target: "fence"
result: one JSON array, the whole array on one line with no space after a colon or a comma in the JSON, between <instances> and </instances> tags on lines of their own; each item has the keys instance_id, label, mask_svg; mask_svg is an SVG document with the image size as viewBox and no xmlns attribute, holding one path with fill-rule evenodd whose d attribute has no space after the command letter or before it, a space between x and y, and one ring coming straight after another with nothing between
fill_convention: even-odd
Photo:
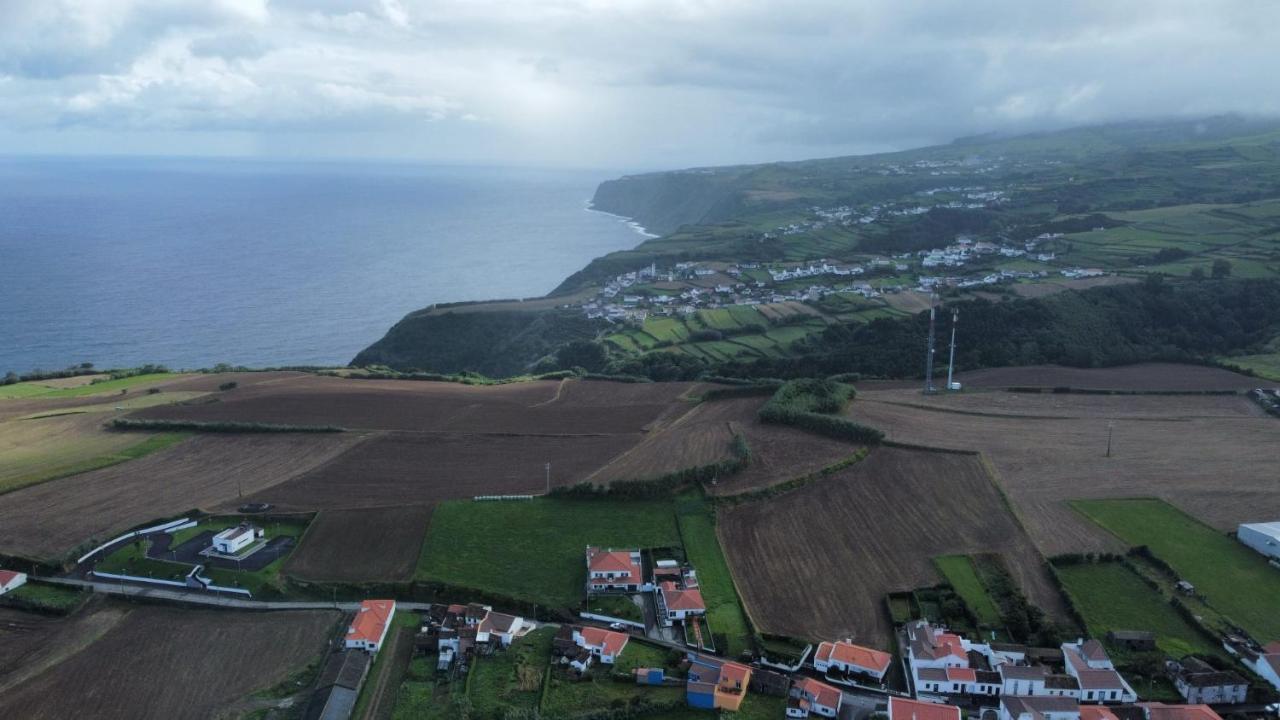
<instances>
[{"instance_id":1,"label":"fence","mask_svg":"<svg viewBox=\"0 0 1280 720\"><path fill-rule=\"evenodd\" d=\"M535 495L479 495L473 497L473 501L495 501L518 500L530 500L534 499Z\"/></svg>"},{"instance_id":2,"label":"fence","mask_svg":"<svg viewBox=\"0 0 1280 720\"><path fill-rule=\"evenodd\" d=\"M133 537L161 531L171 532L182 527L189 527L195 524L187 518L176 520L123 534L94 548L77 560L77 564L83 563L89 558L113 544Z\"/></svg>"},{"instance_id":3,"label":"fence","mask_svg":"<svg viewBox=\"0 0 1280 720\"><path fill-rule=\"evenodd\" d=\"M102 578L113 580L143 583L177 587L185 589L192 589L189 585L183 582L109 573L97 571L91 572L95 578ZM205 584L204 588L209 591L229 593L252 597L251 591L241 588L234 588Z\"/></svg>"}]
</instances>

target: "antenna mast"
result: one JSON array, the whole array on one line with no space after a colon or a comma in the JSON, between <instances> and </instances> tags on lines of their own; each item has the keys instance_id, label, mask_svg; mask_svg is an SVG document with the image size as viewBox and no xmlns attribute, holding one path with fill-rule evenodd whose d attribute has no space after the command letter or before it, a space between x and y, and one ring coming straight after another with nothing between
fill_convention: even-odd
<instances>
[{"instance_id":1,"label":"antenna mast","mask_svg":"<svg viewBox=\"0 0 1280 720\"><path fill-rule=\"evenodd\" d=\"M950 351L948 368L946 389L950 392L953 388L953 380L954 360L956 344L956 327L958 323L958 309L953 309L953 319L951 333Z\"/></svg>"},{"instance_id":2,"label":"antenna mast","mask_svg":"<svg viewBox=\"0 0 1280 720\"><path fill-rule=\"evenodd\" d=\"M935 349L935 327L936 309L934 305L935 296L931 294L930 301L930 314L929 323L928 344L926 360L926 375L924 389L924 394L933 394L936 390L933 383L933 369Z\"/></svg>"}]
</instances>

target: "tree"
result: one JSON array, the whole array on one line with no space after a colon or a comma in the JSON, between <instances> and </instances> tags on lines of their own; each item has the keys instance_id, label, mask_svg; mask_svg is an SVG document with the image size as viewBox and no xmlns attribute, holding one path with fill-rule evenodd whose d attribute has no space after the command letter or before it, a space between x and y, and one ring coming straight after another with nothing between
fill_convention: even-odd
<instances>
[{"instance_id":1,"label":"tree","mask_svg":"<svg viewBox=\"0 0 1280 720\"><path fill-rule=\"evenodd\" d=\"M608 362L608 354L605 348L600 343L589 341L574 340L560 347L556 352L556 363L562 370L580 366L589 372L600 372L605 368Z\"/></svg>"},{"instance_id":2,"label":"tree","mask_svg":"<svg viewBox=\"0 0 1280 720\"><path fill-rule=\"evenodd\" d=\"M1202 280L1207 276L1203 268L1199 266L1195 266L1190 272L1190 278L1197 281Z\"/></svg>"},{"instance_id":3,"label":"tree","mask_svg":"<svg viewBox=\"0 0 1280 720\"><path fill-rule=\"evenodd\" d=\"M1231 273L1231 262L1220 258L1213 261L1211 273L1213 278L1220 279L1230 277Z\"/></svg>"}]
</instances>

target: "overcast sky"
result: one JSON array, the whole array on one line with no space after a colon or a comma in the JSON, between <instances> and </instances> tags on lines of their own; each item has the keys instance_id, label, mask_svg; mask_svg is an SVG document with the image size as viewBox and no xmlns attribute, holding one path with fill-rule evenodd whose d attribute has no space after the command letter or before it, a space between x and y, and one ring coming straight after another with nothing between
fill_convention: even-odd
<instances>
[{"instance_id":1,"label":"overcast sky","mask_svg":"<svg viewBox=\"0 0 1280 720\"><path fill-rule=\"evenodd\" d=\"M526 2L378 0L0 0L0 153L94 153L416 158L449 163L517 164L636 169L828 156L918 146L977 132L1042 128L1126 118L1221 113L1280 114L1280 1L1072 1L736 0L530 0Z\"/></svg>"}]
</instances>

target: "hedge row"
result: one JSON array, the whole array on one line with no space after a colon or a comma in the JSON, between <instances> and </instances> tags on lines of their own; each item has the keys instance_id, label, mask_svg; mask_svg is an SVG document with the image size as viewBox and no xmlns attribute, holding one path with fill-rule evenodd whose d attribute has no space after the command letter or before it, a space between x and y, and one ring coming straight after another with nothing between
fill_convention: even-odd
<instances>
[{"instance_id":1,"label":"hedge row","mask_svg":"<svg viewBox=\"0 0 1280 720\"><path fill-rule=\"evenodd\" d=\"M869 444L877 444L885 438L880 430L854 422L838 415L856 394L853 387L842 383L823 379L802 379L785 382L760 410L758 416L762 423L788 425L838 439Z\"/></svg>"},{"instance_id":2,"label":"hedge row","mask_svg":"<svg viewBox=\"0 0 1280 720\"><path fill-rule=\"evenodd\" d=\"M715 497L714 501L718 503L735 504L771 498L790 492L817 481L863 460L870 452L868 448L860 448L854 454L806 475L762 489L731 495Z\"/></svg>"},{"instance_id":3,"label":"hedge row","mask_svg":"<svg viewBox=\"0 0 1280 720\"><path fill-rule=\"evenodd\" d=\"M207 421L117 418L109 425L112 429L129 431L136 430L185 431L220 433L328 433L345 432L344 428L336 426L298 425L226 421Z\"/></svg>"},{"instance_id":4,"label":"hedge row","mask_svg":"<svg viewBox=\"0 0 1280 720\"><path fill-rule=\"evenodd\" d=\"M781 381L774 383L768 383L745 385L739 385L731 387L714 388L702 394L700 398L701 401L715 401L736 398L766 396L772 396L782 386Z\"/></svg>"}]
</instances>

